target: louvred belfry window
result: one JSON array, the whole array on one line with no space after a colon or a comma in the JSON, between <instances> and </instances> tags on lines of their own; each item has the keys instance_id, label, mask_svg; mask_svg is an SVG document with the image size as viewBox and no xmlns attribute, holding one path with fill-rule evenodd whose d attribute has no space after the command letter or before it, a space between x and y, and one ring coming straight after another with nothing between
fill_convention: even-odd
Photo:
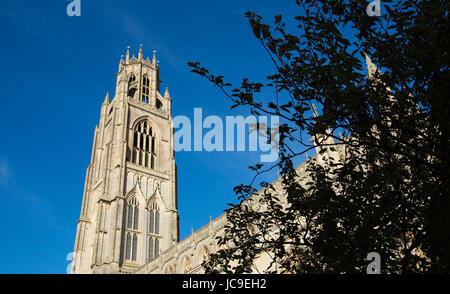
<instances>
[{"instance_id":1,"label":"louvred belfry window","mask_svg":"<svg viewBox=\"0 0 450 294\"><path fill-rule=\"evenodd\" d=\"M133 143L132 162L139 165L149 168L154 169L155 167L155 159L156 155L155 148L155 137L151 125L146 121L141 121L135 128L133 138Z\"/></svg>"},{"instance_id":2,"label":"louvred belfry window","mask_svg":"<svg viewBox=\"0 0 450 294\"><path fill-rule=\"evenodd\" d=\"M142 102L149 104L147 103L149 103L150 91L149 92L150 86L150 80L147 75L145 75L143 76L142 89Z\"/></svg>"},{"instance_id":3,"label":"louvred belfry window","mask_svg":"<svg viewBox=\"0 0 450 294\"><path fill-rule=\"evenodd\" d=\"M128 93L128 97L133 98L135 93L137 89L135 84L136 78L134 74L131 74L129 78Z\"/></svg>"}]
</instances>

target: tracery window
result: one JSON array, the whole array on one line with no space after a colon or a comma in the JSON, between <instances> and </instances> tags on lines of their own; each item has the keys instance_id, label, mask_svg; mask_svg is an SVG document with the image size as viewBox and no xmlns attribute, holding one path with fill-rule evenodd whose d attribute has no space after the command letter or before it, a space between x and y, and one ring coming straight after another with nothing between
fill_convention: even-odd
<instances>
[{"instance_id":1,"label":"tracery window","mask_svg":"<svg viewBox=\"0 0 450 294\"><path fill-rule=\"evenodd\" d=\"M149 101L150 91L149 92L150 86L150 80L147 75L145 75L143 76L142 91L142 102L147 103L148 105Z\"/></svg>"},{"instance_id":2,"label":"tracery window","mask_svg":"<svg viewBox=\"0 0 450 294\"><path fill-rule=\"evenodd\" d=\"M138 202L136 198L137 197L132 197L128 200L127 207L127 228L129 229L136 230L138 229L139 213L139 209Z\"/></svg>"},{"instance_id":3,"label":"tracery window","mask_svg":"<svg viewBox=\"0 0 450 294\"><path fill-rule=\"evenodd\" d=\"M139 165L149 168L154 169L155 167L155 158L156 154L155 149L155 137L151 125L147 121L143 121L135 127L133 141L132 162Z\"/></svg>"},{"instance_id":4,"label":"tracery window","mask_svg":"<svg viewBox=\"0 0 450 294\"><path fill-rule=\"evenodd\" d=\"M136 261L137 259L137 251L138 239L138 235L135 233L127 232L126 237L126 244L125 259L128 261Z\"/></svg>"},{"instance_id":5,"label":"tracery window","mask_svg":"<svg viewBox=\"0 0 450 294\"><path fill-rule=\"evenodd\" d=\"M137 261L138 238L138 234L137 229L138 231L139 217L139 204L137 198L133 196L128 199L126 209L126 225L127 233L126 231L125 250L125 260L130 261Z\"/></svg>"},{"instance_id":6,"label":"tracery window","mask_svg":"<svg viewBox=\"0 0 450 294\"><path fill-rule=\"evenodd\" d=\"M129 78L129 85L128 94L127 92L128 97L133 98L137 90L136 85L132 84L133 83L136 81L136 76L133 74L131 74Z\"/></svg>"},{"instance_id":7,"label":"tracery window","mask_svg":"<svg viewBox=\"0 0 450 294\"><path fill-rule=\"evenodd\" d=\"M159 256L159 245L160 241L159 238L155 237L149 237L148 242L149 240L148 249L148 260L150 261Z\"/></svg>"},{"instance_id":8,"label":"tracery window","mask_svg":"<svg viewBox=\"0 0 450 294\"><path fill-rule=\"evenodd\" d=\"M152 203L149 207L149 233L159 235L160 217L159 208L157 204L158 203Z\"/></svg>"},{"instance_id":9,"label":"tracery window","mask_svg":"<svg viewBox=\"0 0 450 294\"><path fill-rule=\"evenodd\" d=\"M149 205L148 210L148 257L149 261L159 256L160 238L159 234L160 232L160 216L159 207L156 202Z\"/></svg>"}]
</instances>

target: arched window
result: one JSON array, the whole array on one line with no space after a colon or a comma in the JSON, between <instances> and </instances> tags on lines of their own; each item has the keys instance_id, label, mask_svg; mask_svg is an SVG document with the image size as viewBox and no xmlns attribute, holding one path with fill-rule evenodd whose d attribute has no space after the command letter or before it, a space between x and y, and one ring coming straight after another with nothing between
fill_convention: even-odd
<instances>
[{"instance_id":1,"label":"arched window","mask_svg":"<svg viewBox=\"0 0 450 294\"><path fill-rule=\"evenodd\" d=\"M126 205L126 227L125 250L125 260L130 261L137 261L138 237L139 232L137 231L139 227L139 204L137 198L134 196L128 198Z\"/></svg>"},{"instance_id":2,"label":"arched window","mask_svg":"<svg viewBox=\"0 0 450 294\"><path fill-rule=\"evenodd\" d=\"M139 209L138 202L136 198L137 197L132 197L128 200L127 207L127 229L137 230L138 229L139 215Z\"/></svg>"},{"instance_id":3,"label":"arched window","mask_svg":"<svg viewBox=\"0 0 450 294\"><path fill-rule=\"evenodd\" d=\"M159 256L159 247L160 243L159 238L155 237L149 237L148 240L148 260L150 261Z\"/></svg>"},{"instance_id":4,"label":"arched window","mask_svg":"<svg viewBox=\"0 0 450 294\"><path fill-rule=\"evenodd\" d=\"M159 234L160 232L160 213L158 204L154 202L149 205L148 210L148 234L149 238L148 253L148 257L149 261L159 256L160 238Z\"/></svg>"},{"instance_id":5,"label":"arched window","mask_svg":"<svg viewBox=\"0 0 450 294\"><path fill-rule=\"evenodd\" d=\"M150 91L149 92L150 86L150 80L147 75L145 75L143 76L142 89L142 102L149 104L147 103L149 103Z\"/></svg>"},{"instance_id":6,"label":"arched window","mask_svg":"<svg viewBox=\"0 0 450 294\"><path fill-rule=\"evenodd\" d=\"M136 78L134 74L131 74L129 78L129 83L131 83L137 80L136 79Z\"/></svg>"},{"instance_id":7,"label":"arched window","mask_svg":"<svg viewBox=\"0 0 450 294\"><path fill-rule=\"evenodd\" d=\"M131 234L129 233L127 233L126 240L126 254L125 258L126 260L130 260L131 258Z\"/></svg>"},{"instance_id":8,"label":"arched window","mask_svg":"<svg viewBox=\"0 0 450 294\"><path fill-rule=\"evenodd\" d=\"M133 237L132 255L132 260L135 261L136 261L137 257L137 242L138 242L137 238L137 234L134 234Z\"/></svg>"},{"instance_id":9,"label":"arched window","mask_svg":"<svg viewBox=\"0 0 450 294\"><path fill-rule=\"evenodd\" d=\"M154 169L155 167L155 158L156 154L155 147L155 139L151 125L145 120L138 124L135 128L133 138L133 143L132 162L139 165L149 168Z\"/></svg>"},{"instance_id":10,"label":"arched window","mask_svg":"<svg viewBox=\"0 0 450 294\"><path fill-rule=\"evenodd\" d=\"M137 252L138 238L137 234L128 232L126 236L126 240L125 259L129 261L136 261L137 259Z\"/></svg>"},{"instance_id":11,"label":"arched window","mask_svg":"<svg viewBox=\"0 0 450 294\"><path fill-rule=\"evenodd\" d=\"M160 229L159 231L160 221L160 215L159 208L157 204L158 203L152 203L149 207L149 231L148 231L150 234L154 234L159 235Z\"/></svg>"}]
</instances>

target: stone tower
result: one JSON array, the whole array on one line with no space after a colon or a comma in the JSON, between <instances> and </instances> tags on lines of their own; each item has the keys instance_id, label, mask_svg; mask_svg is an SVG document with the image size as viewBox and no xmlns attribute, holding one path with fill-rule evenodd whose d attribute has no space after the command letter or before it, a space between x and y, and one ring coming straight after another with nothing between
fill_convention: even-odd
<instances>
[{"instance_id":1,"label":"stone tower","mask_svg":"<svg viewBox=\"0 0 450 294\"><path fill-rule=\"evenodd\" d=\"M77 229L72 267L72 273L106 273L133 272L156 257L179 241L176 170L173 141L173 129L171 111L171 100L167 87L163 97L160 93L159 69L154 52L152 60L143 58L142 44L137 58L127 50L125 60L121 59L118 69L115 95L111 102L108 93L101 107L99 124L95 129L91 160L87 169L80 218L77 224Z\"/></svg>"}]
</instances>

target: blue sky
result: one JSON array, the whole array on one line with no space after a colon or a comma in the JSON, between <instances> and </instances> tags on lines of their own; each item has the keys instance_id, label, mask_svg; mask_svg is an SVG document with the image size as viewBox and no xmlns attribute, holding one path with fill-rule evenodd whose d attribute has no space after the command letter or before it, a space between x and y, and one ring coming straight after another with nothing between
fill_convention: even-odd
<instances>
[{"instance_id":1,"label":"blue sky","mask_svg":"<svg viewBox=\"0 0 450 294\"><path fill-rule=\"evenodd\" d=\"M120 58L129 44L136 55L140 44L144 44L144 56L151 55L154 49L160 61L162 88L168 86L173 100L173 115L185 115L192 118L194 107L201 107L204 115L249 115L240 108L230 110L231 103L215 88L205 80L190 72L187 61L200 61L213 71L223 74L233 82L239 82L240 78L261 79L273 71L273 66L253 35L244 14L248 10L254 11L271 21L276 13L291 16L299 12L293 0L274 1L248 0L188 1L82 0L82 16L70 18L66 14L67 0L0 0L0 29L2 41L0 48L1 71L0 76L0 131L2 140L0 151L0 273L64 273L67 265L66 255L73 250L77 221L79 216L86 168L90 161L94 127L98 123L100 107L106 92L114 93L115 76ZM177 152L180 227L182 239L208 222L210 215L214 218L222 214L227 204L236 200L232 187L251 179L252 173L246 168L259 160L259 154L255 152Z\"/></svg>"}]
</instances>

